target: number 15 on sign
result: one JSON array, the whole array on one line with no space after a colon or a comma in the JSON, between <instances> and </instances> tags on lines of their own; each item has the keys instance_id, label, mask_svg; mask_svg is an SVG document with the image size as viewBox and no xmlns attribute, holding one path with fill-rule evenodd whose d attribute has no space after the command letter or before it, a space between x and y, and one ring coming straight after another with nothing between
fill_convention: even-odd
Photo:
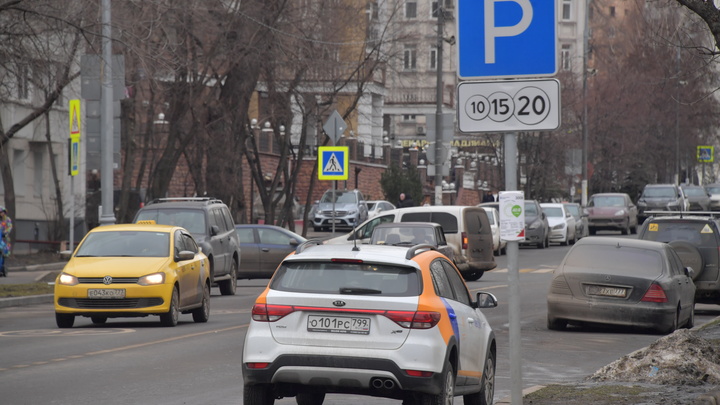
<instances>
[{"instance_id":1,"label":"number 15 on sign","mask_svg":"<svg viewBox=\"0 0 720 405\"><path fill-rule=\"evenodd\" d=\"M458 124L460 132L497 132L550 130L557 129L560 124L560 82L552 78L547 80L507 81L479 82L461 82L458 87Z\"/></svg>"}]
</instances>

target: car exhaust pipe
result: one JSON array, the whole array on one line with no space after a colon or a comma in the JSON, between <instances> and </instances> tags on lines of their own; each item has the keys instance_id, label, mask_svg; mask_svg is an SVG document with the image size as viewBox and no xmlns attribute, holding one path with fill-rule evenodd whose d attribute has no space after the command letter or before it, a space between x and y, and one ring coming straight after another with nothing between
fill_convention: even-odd
<instances>
[{"instance_id":1,"label":"car exhaust pipe","mask_svg":"<svg viewBox=\"0 0 720 405\"><path fill-rule=\"evenodd\" d=\"M376 389L385 389L390 390L394 388L395 388L395 383L392 379L372 378L371 383L372 387Z\"/></svg>"},{"instance_id":2,"label":"car exhaust pipe","mask_svg":"<svg viewBox=\"0 0 720 405\"><path fill-rule=\"evenodd\" d=\"M389 390L394 388L395 386L395 385L394 381L390 379L386 379L383 384L383 386L384 388Z\"/></svg>"},{"instance_id":3,"label":"car exhaust pipe","mask_svg":"<svg viewBox=\"0 0 720 405\"><path fill-rule=\"evenodd\" d=\"M383 381L379 378L375 378L371 380L371 384L373 388L378 389L384 388L383 387Z\"/></svg>"}]
</instances>

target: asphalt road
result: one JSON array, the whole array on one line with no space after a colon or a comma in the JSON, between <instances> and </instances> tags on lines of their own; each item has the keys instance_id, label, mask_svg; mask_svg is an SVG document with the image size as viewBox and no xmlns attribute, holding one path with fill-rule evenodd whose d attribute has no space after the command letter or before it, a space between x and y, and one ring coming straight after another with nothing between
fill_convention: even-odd
<instances>
[{"instance_id":1,"label":"asphalt road","mask_svg":"<svg viewBox=\"0 0 720 405\"><path fill-rule=\"evenodd\" d=\"M265 286L267 280L239 280L237 296L221 296L215 288L211 301L211 318L207 324L194 324L190 315L181 315L179 325L174 328L159 327L158 317L110 319L106 325L93 325L88 318L79 318L72 329L56 329L51 303L0 309L0 391L3 404L192 404L242 404L241 351L252 302ZM489 291L498 296L499 307L485 311L498 339L498 353L496 402L510 394L510 356L521 356L523 388L558 382L579 381L603 366L630 352L646 346L660 336L639 332L614 329L550 331L545 327L545 298L552 271L569 248L553 245L549 249L521 248L519 257L521 301L521 353L508 353L508 281L505 256L497 257L498 269L469 284L471 289ZM399 404L400 401L351 396L328 395L325 404ZM697 305L696 325L702 325L720 314L717 307ZM296 403L293 397L275 401L280 405Z\"/></svg>"}]
</instances>

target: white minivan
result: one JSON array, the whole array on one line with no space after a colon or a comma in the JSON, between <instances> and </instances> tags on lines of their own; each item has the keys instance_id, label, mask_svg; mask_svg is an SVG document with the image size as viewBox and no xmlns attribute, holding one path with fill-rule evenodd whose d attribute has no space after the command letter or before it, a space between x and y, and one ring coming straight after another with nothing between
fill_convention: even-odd
<instances>
[{"instance_id":1,"label":"white minivan","mask_svg":"<svg viewBox=\"0 0 720 405\"><path fill-rule=\"evenodd\" d=\"M496 265L493 252L493 238L491 226L484 208L472 206L465 206L451 205L449 206L432 206L410 207L386 211L360 224L353 232L324 241L325 244L369 243L373 230L378 224L392 222L433 222L441 225L448 244L452 246L454 251L454 262L466 280L471 281L479 280L485 271L494 269Z\"/></svg>"}]
</instances>

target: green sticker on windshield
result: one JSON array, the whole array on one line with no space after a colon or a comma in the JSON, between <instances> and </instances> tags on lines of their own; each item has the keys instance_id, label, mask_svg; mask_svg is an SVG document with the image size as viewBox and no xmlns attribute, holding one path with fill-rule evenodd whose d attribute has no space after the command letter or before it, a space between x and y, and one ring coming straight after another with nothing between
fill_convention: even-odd
<instances>
[{"instance_id":1,"label":"green sticker on windshield","mask_svg":"<svg viewBox=\"0 0 720 405\"><path fill-rule=\"evenodd\" d=\"M512 214L516 217L519 217L522 213L522 207L518 205L514 205L511 210Z\"/></svg>"}]
</instances>

